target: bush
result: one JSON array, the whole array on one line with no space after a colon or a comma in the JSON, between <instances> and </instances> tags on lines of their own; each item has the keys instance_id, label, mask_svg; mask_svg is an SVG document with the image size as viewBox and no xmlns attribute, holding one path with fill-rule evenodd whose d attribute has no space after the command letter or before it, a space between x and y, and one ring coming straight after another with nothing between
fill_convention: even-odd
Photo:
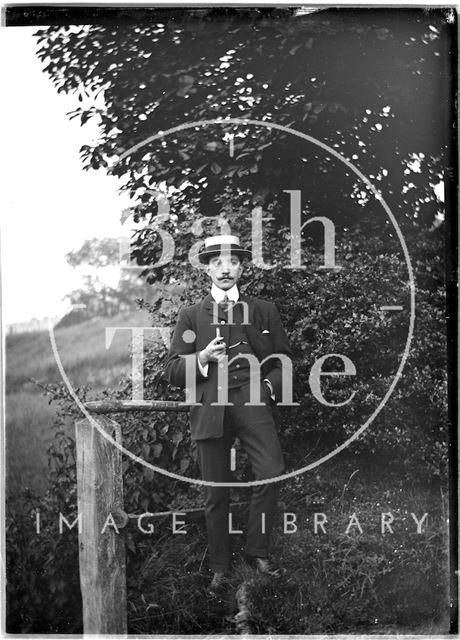
<instances>
[{"instance_id":1,"label":"bush","mask_svg":"<svg viewBox=\"0 0 460 640\"><path fill-rule=\"evenodd\" d=\"M39 496L28 490L17 493L9 497L6 504L6 532L7 618L7 632L12 633L81 633L81 600L79 587L78 542L75 530L58 533L58 519L60 511L71 523L76 516L75 442L59 429L57 420L55 438L49 448L49 488L44 496Z\"/></svg>"},{"instance_id":2,"label":"bush","mask_svg":"<svg viewBox=\"0 0 460 640\"><path fill-rule=\"evenodd\" d=\"M280 433L289 468L294 469L318 457L348 438L383 397L398 367L407 334L407 316L381 314L375 309L398 292L407 300L406 273L398 257L382 253L378 239L364 246L357 232L342 243L338 263L353 259L354 267L324 276L313 268L322 258L313 244L309 250L308 275L281 268L264 274L250 266L247 293L276 301L295 354L295 392L299 407L279 412ZM334 470L326 479L320 467L315 478L322 478L320 484L312 485L311 476L296 479L285 486L291 500L304 491L325 492L341 484L337 470L351 461L365 461L373 477L380 475L395 483L431 482L433 487L446 482L446 459L448 427L446 412L446 346L440 233L421 232L413 244L412 259L415 270L417 293L417 322L406 369L385 409L352 447L334 460ZM305 594L299 587L310 575L304 567L294 571L294 583L286 584L287 601L297 602L296 626L306 633L371 626L373 617L388 624L400 624L409 608L415 621L433 593L432 584L439 582L439 555L443 552L435 533L430 541L419 542L399 559L388 578L389 546L379 551L371 550L376 541L345 540L337 533L315 547L316 539L305 533L285 544L286 562L318 553L313 568L313 588ZM30 493L8 501L8 629L12 632L76 632L81 626L76 533L72 531L56 538L55 528L36 537L32 517L39 500ZM165 469L193 477L199 476L185 415L158 412L154 417L132 413L115 416L122 426L124 445L132 452ZM61 429L66 419L80 415L63 385L48 385L48 392L58 404L55 439L49 450L49 490L40 505L43 521L55 519L60 511L69 518L76 515L75 442ZM201 505L200 488L155 474L127 458L122 462L127 513L153 512ZM308 377L313 361L326 353L343 353L352 359L358 372L353 389L361 400L357 409L351 403L338 411L322 406L309 394ZM174 274L170 272L167 284L158 283L153 303L142 304L151 311L153 326L173 326L178 307L204 292L206 284L202 277L191 276L189 289L173 284ZM182 392L170 387L164 378L165 346L155 343L148 349L145 364L145 398L182 399ZM151 573L142 570L140 549L163 543L155 538L140 542L131 531L126 534L131 566L129 581L134 611L139 611L143 580ZM162 606L162 631L180 632L208 630L214 616L200 623L185 606L186 623L182 615L166 613L181 590L171 597L172 580L170 575ZM203 562L193 548L193 576L187 574L184 584L198 584L198 590L190 599L192 610L197 612L202 592L197 574ZM126 378L116 390L103 391L102 398L131 398L131 382ZM419 599L403 603L406 567ZM343 399L344 390L331 381L322 386L329 399ZM285 241L274 230L273 259L283 256ZM258 585L254 596L261 608L259 628L264 626L263 590L269 586ZM275 624L276 632L296 633L284 613L284 622ZM241 455L237 478L250 477ZM76 390L82 402L92 397L88 387ZM239 501L245 492L235 490L234 497ZM331 599L331 610L320 604ZM349 607L357 599L360 607Z\"/></svg>"}]
</instances>

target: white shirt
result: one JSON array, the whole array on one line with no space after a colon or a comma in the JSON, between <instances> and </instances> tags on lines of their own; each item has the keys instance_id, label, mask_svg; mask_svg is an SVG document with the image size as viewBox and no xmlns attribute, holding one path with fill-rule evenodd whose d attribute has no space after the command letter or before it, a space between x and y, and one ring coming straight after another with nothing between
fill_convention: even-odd
<instances>
[{"instance_id":1,"label":"white shirt","mask_svg":"<svg viewBox=\"0 0 460 640\"><path fill-rule=\"evenodd\" d=\"M213 282L211 289L211 295L216 302L219 303L223 302L226 295L229 300L235 303L239 301L239 292L238 288L236 284L232 286L229 290L225 291L217 287Z\"/></svg>"}]
</instances>

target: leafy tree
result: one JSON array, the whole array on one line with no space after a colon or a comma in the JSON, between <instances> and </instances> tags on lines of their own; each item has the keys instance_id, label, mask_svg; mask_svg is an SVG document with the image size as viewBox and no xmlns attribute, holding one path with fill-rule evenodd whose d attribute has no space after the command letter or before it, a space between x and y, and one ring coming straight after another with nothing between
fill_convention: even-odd
<instances>
[{"instance_id":1,"label":"leafy tree","mask_svg":"<svg viewBox=\"0 0 460 640\"><path fill-rule=\"evenodd\" d=\"M73 268L90 269L90 273L83 274L83 287L75 290L65 296L69 301L73 308L60 322L58 326L66 326L89 318L98 316L111 317L124 310L132 310L134 298L142 298L149 294L150 286L139 278L139 269L121 269L119 280L116 287L109 286L100 275L102 270L120 265L120 240L116 238L93 238L84 242L80 249L73 251L66 255L67 261Z\"/></svg>"},{"instance_id":2,"label":"leafy tree","mask_svg":"<svg viewBox=\"0 0 460 640\"><path fill-rule=\"evenodd\" d=\"M96 268L102 268L118 264L120 251L120 245L118 239L114 238L93 238L85 241L79 249L70 252L66 255L66 259L69 265L73 267L88 266Z\"/></svg>"},{"instance_id":3,"label":"leafy tree","mask_svg":"<svg viewBox=\"0 0 460 640\"><path fill-rule=\"evenodd\" d=\"M84 122L95 117L101 130L98 142L81 148L85 168L112 167L112 172L126 180L124 188L137 200L137 214L156 213L156 204L145 190L164 181L175 189L171 202L179 221L190 217L194 205L205 215L216 215L222 208L217 196L231 186L240 202L245 196L266 206L285 190L303 188L310 210L335 212L343 227L355 219L344 206L344 197L359 199L355 180L344 180L342 166L314 147L282 132L259 126L210 126L173 133L164 145L156 142L135 150L113 166L121 154L156 133L189 122L218 118L245 118L284 125L322 140L359 164L362 171L377 182L402 225L413 228L415 213L421 226L431 225L438 206L431 190L443 171L442 149L447 142L450 84L448 15L441 10L327 10L304 16L291 10L208 10L186 12L146 24L106 25L86 27L51 27L39 33L40 56L58 91L77 94L81 104L70 114ZM367 196L362 205L371 218L375 213L375 201ZM141 259L149 251L139 234L136 241ZM231 158L226 135L234 134L234 154ZM276 215L278 222L286 222L285 206Z\"/></svg>"},{"instance_id":4,"label":"leafy tree","mask_svg":"<svg viewBox=\"0 0 460 640\"><path fill-rule=\"evenodd\" d=\"M243 237L250 237L254 207L263 207L266 269L251 265L247 271L250 293L274 299L280 307L296 353L296 382L305 390L313 357L346 350L361 373L360 410L347 409L340 417L317 406L305 393L296 416L286 419L284 435L294 445L306 437L304 425L312 424L321 435L320 452L343 440L383 396L394 375L403 352L408 316L381 317L376 309L393 295L407 302L407 272L398 239L379 202L354 172L330 153L287 132L260 125L225 122L224 118L240 118L286 126L327 144L355 164L382 192L406 238L415 268L418 303L427 321L414 337L410 361L412 368L404 393L415 399L403 409L404 395L394 404L394 416L372 443L371 431L360 441L365 451L402 446L422 430L408 415L421 401L413 389L438 385L431 419L423 432L428 441L415 455L420 465L425 452L439 474L445 451L445 400L443 322L443 208L433 189L441 180L448 152L451 33L450 13L442 10L328 10L306 15L289 9L205 10L187 11L141 23L128 19L123 25L53 26L38 32L39 56L59 92L76 93L81 104L69 115L84 122L96 118L101 132L96 143L82 147L84 168L104 168L120 178L134 203L130 213L139 226L133 233L132 253L138 264L151 265L143 273L154 286L146 304L155 326L172 326L179 306L196 299L208 287L205 277L189 263L189 251L202 229L193 227L202 216L211 217L204 226L215 230L223 218ZM320 271L323 239L320 226L304 228L302 269L289 269L290 204L288 191L301 191L302 220L325 214L336 224L337 261L344 268L337 273ZM156 345L147 364L146 383L159 396L171 393L161 378L165 354ZM168 211L161 224L175 242L174 258L157 265L165 245L154 225L161 208L160 190L168 200ZM188 123L218 118L223 122L182 129L144 145L148 137ZM425 366L426 346L438 330L440 338L432 346L437 357ZM340 388L328 390L340 398Z\"/></svg>"},{"instance_id":5,"label":"leafy tree","mask_svg":"<svg viewBox=\"0 0 460 640\"><path fill-rule=\"evenodd\" d=\"M204 225L216 230L220 219L229 220L232 230L248 238L254 206L264 207L264 260L274 268L247 267L241 287L249 293L272 299L278 304L295 353L295 397L300 406L277 415L289 470L309 463L349 437L384 397L403 353L408 326L408 314L384 315L378 305L408 299L407 273L399 244L375 197L335 157L285 132L260 125L219 124L181 130L120 156L156 133L193 121L221 118L244 118L286 126L325 142L357 165L380 189L405 235L414 269L417 307L415 330L404 374L389 401L368 429L339 460L368 466L369 476L396 474L401 491L415 481L445 483L447 447L444 224L442 204L432 189L443 178L449 181L450 90L454 24L449 10L402 9L326 10L310 14L288 9L203 9L144 14L126 12L122 25L50 26L38 32L39 56L59 92L75 93L80 103L70 115L84 123L93 117L99 124L99 140L81 148L84 167L112 171L133 200L132 217L139 225L133 236L132 253L152 285L143 304L151 313L154 326L172 326L179 306L196 299L209 285L201 272L191 266L187 254L198 238L191 225L203 216L215 217ZM49 630L62 606L56 629L73 632L78 624L77 587L59 578L76 574L76 546L65 555L44 535L37 553L29 555L38 587L50 595L50 603L29 595L22 549L29 545L33 500L14 508L17 521L8 538L11 631ZM406 570L424 556L410 544L399 546L403 559L395 558L393 537L387 557L375 553L375 544L352 553L342 537L328 538L319 555L321 579L312 581L314 594L330 594L330 581L342 588L333 592L343 611L350 612L350 626L363 624L350 599L362 602L364 585L386 580L395 560L400 581L385 593L393 614L412 575ZM185 416L132 414L122 415L124 444L130 451L166 469L191 476L198 474ZM199 489L160 476L126 458L124 462L125 507L131 514L192 506L199 500ZM335 410L317 403L308 389L309 372L316 357L337 352L349 355L358 373L352 387L359 402ZM317 215L329 216L337 226L337 271L317 270L323 260L322 235L307 227L303 234L302 269L289 269L289 190L301 190L303 221ZM51 456L49 511L75 508L74 441L58 432ZM318 480L310 474L281 485L286 493L303 499L327 486L342 505L347 487L351 510L356 507L354 490L333 479L329 467ZM182 397L163 378L166 348L157 343L147 351L145 363L145 398ZM164 248L158 230L149 227L162 207L156 190L168 196L169 216L162 225L175 241L174 259L154 268ZM75 265L84 259L103 267L113 256L110 242L90 241L68 258ZM431 535L424 554L431 559L418 573L421 585L429 584L427 565L439 567L440 541ZM62 387L48 390L61 404L58 426L77 414L73 401ZM144 594L139 582L139 542L126 535L133 570L132 590ZM318 608L307 614L314 631L329 631L332 618ZM288 548L293 557L310 553L313 541L297 536ZM329 379L322 388L329 399L342 400L349 390ZM125 379L117 389L103 392L106 398L130 398L132 381ZM324 570L338 550L337 580ZM248 478L243 455L238 455L238 479ZM90 397L87 389L76 390L83 402ZM22 523L28 522L28 535L21 537ZM359 593L356 575L364 578Z\"/></svg>"}]
</instances>

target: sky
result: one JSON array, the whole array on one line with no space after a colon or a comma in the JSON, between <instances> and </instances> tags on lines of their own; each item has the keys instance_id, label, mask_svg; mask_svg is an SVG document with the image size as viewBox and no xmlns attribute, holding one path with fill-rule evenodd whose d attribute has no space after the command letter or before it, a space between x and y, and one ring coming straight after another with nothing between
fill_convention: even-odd
<instances>
[{"instance_id":1,"label":"sky","mask_svg":"<svg viewBox=\"0 0 460 640\"><path fill-rule=\"evenodd\" d=\"M2 81L2 99L0 107L2 126L2 176L0 198L0 235L3 322L7 324L63 314L70 308L63 300L64 295L79 286L81 275L66 263L65 254L80 247L85 240L94 237L116 237L123 234L120 218L121 212L129 203L126 196L117 194L118 181L101 171L83 171L78 148L91 142L96 132L91 124L80 127L76 119L71 121L65 114L78 105L76 97L57 94L50 79L41 69L41 62L36 58L35 27L1 28L0 54Z\"/></svg>"}]
</instances>

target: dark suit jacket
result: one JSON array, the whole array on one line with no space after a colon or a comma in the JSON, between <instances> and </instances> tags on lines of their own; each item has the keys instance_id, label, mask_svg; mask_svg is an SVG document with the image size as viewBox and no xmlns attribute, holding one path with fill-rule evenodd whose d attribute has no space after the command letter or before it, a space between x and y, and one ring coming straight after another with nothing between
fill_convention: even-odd
<instances>
[{"instance_id":1,"label":"dark suit jacket","mask_svg":"<svg viewBox=\"0 0 460 640\"><path fill-rule=\"evenodd\" d=\"M212 295L208 294L201 302L180 310L176 327L174 332L166 365L166 376L173 385L183 388L186 386L186 362L181 356L194 354L194 373L196 381L196 402L201 403L191 407L190 415L191 435L194 440L221 437L223 430L224 406L212 405L217 399L217 363L209 362L208 377L202 375L197 363L198 354L216 335L216 325L212 325L214 308ZM292 354L276 306L270 302L246 296L240 294L240 301L248 304L248 323L245 328L248 341L255 355L260 362L274 354L284 354L291 358ZM272 383L276 401L281 397L282 369L279 359L273 358L262 364L262 376ZM219 324L220 333L228 346L229 338L229 325Z\"/></svg>"}]
</instances>

